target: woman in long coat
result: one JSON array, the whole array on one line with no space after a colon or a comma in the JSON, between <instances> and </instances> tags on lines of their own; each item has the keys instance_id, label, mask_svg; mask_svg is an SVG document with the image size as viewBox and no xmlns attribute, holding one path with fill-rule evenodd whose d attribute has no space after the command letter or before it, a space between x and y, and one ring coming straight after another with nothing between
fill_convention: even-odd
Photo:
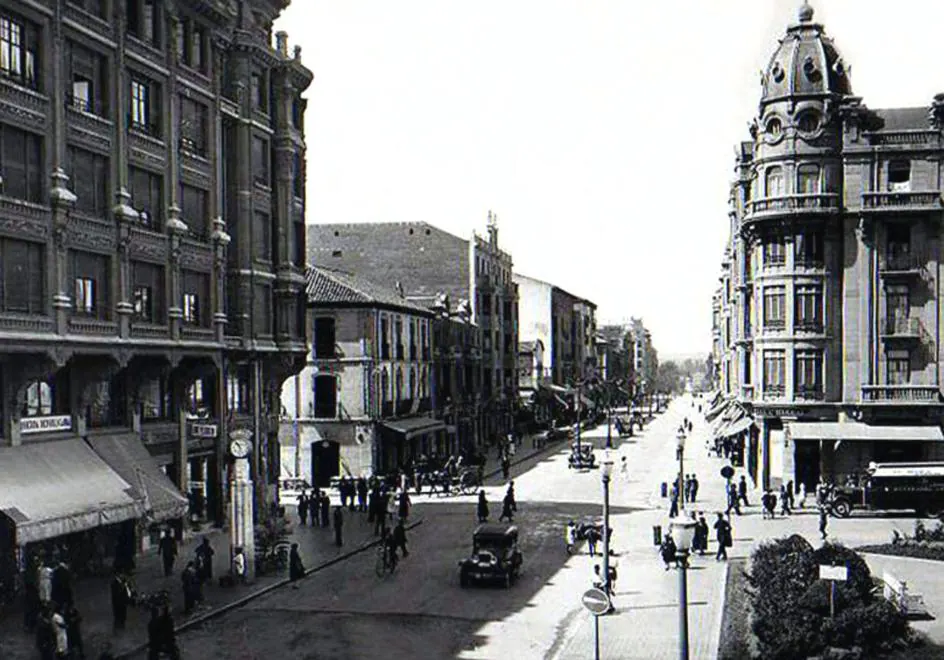
<instances>
[{"instance_id":1,"label":"woman in long coat","mask_svg":"<svg viewBox=\"0 0 944 660\"><path fill-rule=\"evenodd\" d=\"M478 497L477 510L478 521L481 523L487 522L489 514L489 510L485 492L485 491L481 489Z\"/></svg>"}]
</instances>

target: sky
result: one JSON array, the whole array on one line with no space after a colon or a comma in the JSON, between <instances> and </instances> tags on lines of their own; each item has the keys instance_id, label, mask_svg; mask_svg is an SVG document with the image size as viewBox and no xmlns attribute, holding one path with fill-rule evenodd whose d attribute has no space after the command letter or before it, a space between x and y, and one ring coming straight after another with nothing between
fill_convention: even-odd
<instances>
[{"instance_id":1,"label":"sky","mask_svg":"<svg viewBox=\"0 0 944 660\"><path fill-rule=\"evenodd\" d=\"M728 232L727 200L736 144L746 138L759 101L760 75L788 24L796 22L797 0L295 0L274 26L289 33L289 46L301 45L303 63L314 72L306 118L308 223L424 221L466 238L474 229L483 235L489 209L498 215L500 245L513 256L515 271L549 281L598 305L598 322L618 322L641 315L660 355L705 354L711 348L711 301ZM929 0L814 0L815 20L823 24L850 68L853 90L870 108L927 106L935 93L944 91L944 60L938 55L944 2Z\"/></svg>"}]
</instances>

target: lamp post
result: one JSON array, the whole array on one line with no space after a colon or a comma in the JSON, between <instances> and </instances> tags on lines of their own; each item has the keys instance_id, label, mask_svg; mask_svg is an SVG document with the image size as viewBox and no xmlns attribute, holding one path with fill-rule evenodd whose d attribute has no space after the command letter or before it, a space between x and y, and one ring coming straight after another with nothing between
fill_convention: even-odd
<instances>
[{"instance_id":1,"label":"lamp post","mask_svg":"<svg viewBox=\"0 0 944 660\"><path fill-rule=\"evenodd\" d=\"M611 428L612 414L611 416L612 408L612 399L611 390L607 386L607 401L606 403L607 425L606 448L611 450L612 446Z\"/></svg>"},{"instance_id":2,"label":"lamp post","mask_svg":"<svg viewBox=\"0 0 944 660\"><path fill-rule=\"evenodd\" d=\"M679 469L677 493L679 501L679 511L684 513L684 504L685 500L683 491L684 485L684 470L683 466L684 456L684 450L686 439L686 434L683 428L680 427L677 433L677 455L679 462Z\"/></svg>"},{"instance_id":3,"label":"lamp post","mask_svg":"<svg viewBox=\"0 0 944 660\"><path fill-rule=\"evenodd\" d=\"M611 597L611 590L609 566L610 555L609 494L610 481L614 463L611 450L608 448L604 450L604 456L601 465L601 473L603 488L603 556L603 578L604 590L607 595Z\"/></svg>"},{"instance_id":4,"label":"lamp post","mask_svg":"<svg viewBox=\"0 0 944 660\"><path fill-rule=\"evenodd\" d=\"M680 596L679 605L679 660L689 660L688 625L687 573L689 553L694 534L695 526L694 521L673 521L671 525L676 544L677 553L680 560L679 581Z\"/></svg>"}]
</instances>

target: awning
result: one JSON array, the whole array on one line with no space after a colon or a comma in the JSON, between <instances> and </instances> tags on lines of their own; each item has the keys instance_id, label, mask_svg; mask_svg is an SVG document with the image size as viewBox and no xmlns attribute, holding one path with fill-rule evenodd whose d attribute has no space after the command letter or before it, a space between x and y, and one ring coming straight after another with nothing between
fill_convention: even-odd
<instances>
[{"instance_id":1,"label":"awning","mask_svg":"<svg viewBox=\"0 0 944 660\"><path fill-rule=\"evenodd\" d=\"M719 437L725 435L726 428L748 415L741 406L733 402L717 420L711 426L713 436Z\"/></svg>"},{"instance_id":2,"label":"awning","mask_svg":"<svg viewBox=\"0 0 944 660\"><path fill-rule=\"evenodd\" d=\"M785 424L786 435L794 441L801 440L864 441L944 441L944 434L939 426L897 426L871 425L860 422L793 422Z\"/></svg>"},{"instance_id":3,"label":"awning","mask_svg":"<svg viewBox=\"0 0 944 660\"><path fill-rule=\"evenodd\" d=\"M749 429L754 424L754 420L748 416L744 416L730 423L719 433L719 437L728 437L737 435Z\"/></svg>"},{"instance_id":4,"label":"awning","mask_svg":"<svg viewBox=\"0 0 944 660\"><path fill-rule=\"evenodd\" d=\"M424 417L413 417L395 420L386 420L382 422L382 425L395 432L404 434L405 438L409 440L414 437L445 429L445 424L440 420Z\"/></svg>"},{"instance_id":5,"label":"awning","mask_svg":"<svg viewBox=\"0 0 944 660\"><path fill-rule=\"evenodd\" d=\"M77 439L33 443L15 447L0 447L0 511L12 520L16 527L16 540L20 545L137 518L143 514L143 502L135 496L135 489L108 466L83 440Z\"/></svg>"},{"instance_id":6,"label":"awning","mask_svg":"<svg viewBox=\"0 0 944 660\"><path fill-rule=\"evenodd\" d=\"M188 508L188 500L161 470L136 434L116 434L89 438L89 442L96 453L116 472L136 490L136 496L143 500L151 519L156 522L184 516Z\"/></svg>"},{"instance_id":7,"label":"awning","mask_svg":"<svg viewBox=\"0 0 944 660\"><path fill-rule=\"evenodd\" d=\"M711 421L725 410L734 400L726 399L721 401L712 407L705 415L706 420L710 422Z\"/></svg>"}]
</instances>

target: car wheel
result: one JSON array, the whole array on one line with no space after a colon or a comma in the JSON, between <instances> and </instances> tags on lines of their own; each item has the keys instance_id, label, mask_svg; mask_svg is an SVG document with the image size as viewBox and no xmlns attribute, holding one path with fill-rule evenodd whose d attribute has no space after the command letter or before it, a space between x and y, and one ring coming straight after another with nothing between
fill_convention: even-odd
<instances>
[{"instance_id":1,"label":"car wheel","mask_svg":"<svg viewBox=\"0 0 944 660\"><path fill-rule=\"evenodd\" d=\"M845 518L849 516L851 512L851 506L849 502L841 499L834 502L832 506L833 511L838 517Z\"/></svg>"}]
</instances>

